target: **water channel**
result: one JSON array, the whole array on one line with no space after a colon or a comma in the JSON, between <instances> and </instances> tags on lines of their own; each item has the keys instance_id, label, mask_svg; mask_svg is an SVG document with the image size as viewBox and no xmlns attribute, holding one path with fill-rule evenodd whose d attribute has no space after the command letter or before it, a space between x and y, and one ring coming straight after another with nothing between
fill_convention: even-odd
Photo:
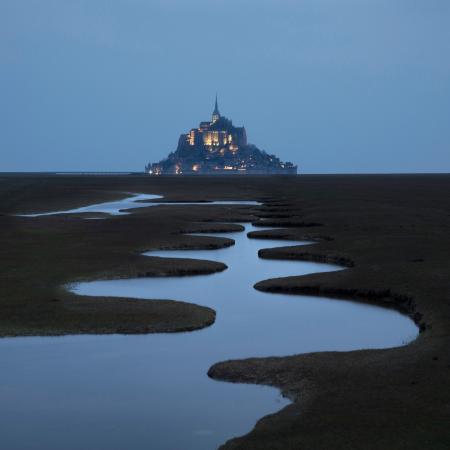
<instances>
[{"instance_id":1,"label":"water channel","mask_svg":"<svg viewBox=\"0 0 450 450\"><path fill-rule=\"evenodd\" d=\"M403 345L417 336L417 328L409 318L393 310L353 302L312 297L262 293L252 287L262 279L343 269L332 265L296 261L262 260L256 255L261 248L307 244L306 242L250 239L246 234L256 228L244 223L245 231L214 235L235 239L235 246L217 250L168 250L147 252L148 257L194 258L221 261L229 267L224 272L202 276L146 278L81 283L70 288L80 295L182 300L211 307L217 312L216 322L207 328L189 333L11 338L0 340L1 371L0 376L0 424L2 447L9 450L82 450L86 449L175 450L212 450L231 437L247 433L259 418L280 409L288 403L276 389L260 386L219 382L208 378L207 372L210 366L218 361L256 356L280 356L316 351L342 351L366 348L383 348ZM119 212L122 206L117 204L113 207Z\"/></svg>"}]
</instances>

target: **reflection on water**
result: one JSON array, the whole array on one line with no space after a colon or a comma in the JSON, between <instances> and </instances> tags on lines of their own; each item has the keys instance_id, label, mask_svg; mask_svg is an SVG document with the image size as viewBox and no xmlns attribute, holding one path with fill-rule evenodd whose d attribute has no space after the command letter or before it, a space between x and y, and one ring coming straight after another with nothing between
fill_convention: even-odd
<instances>
[{"instance_id":1,"label":"reflection on water","mask_svg":"<svg viewBox=\"0 0 450 450\"><path fill-rule=\"evenodd\" d=\"M261 293L253 289L253 283L267 278L336 270L336 266L304 262L261 260L256 255L260 248L300 244L296 242L248 239L245 233L221 234L236 240L236 246L218 250L149 251L148 256L188 257L221 261L228 265L229 270L211 275L175 278L148 278L83 283L75 286L75 292L85 295L104 295L183 300L212 307L217 311L216 323L209 328L188 333L120 336L73 336L54 338L21 338L0 340L2 367L0 375L1 416L0 429L4 448L50 450L111 449L199 450L214 449L228 438L248 432L259 418L288 404L274 388L219 382L207 378L208 367L221 360L254 356L285 355L314 351L388 347L399 345L417 336L417 329L410 319L392 310L350 302L300 296ZM246 232L255 229L250 225L246 225Z\"/></svg>"},{"instance_id":2,"label":"reflection on water","mask_svg":"<svg viewBox=\"0 0 450 450\"><path fill-rule=\"evenodd\" d=\"M101 203L73 209L67 210L47 212L48 213L20 214L23 217L35 217L62 214L96 213L103 213L113 215L124 215L129 213L123 210L134 208L140 208L157 205L157 203L142 203L139 201L157 199L162 197L157 195L143 194L136 194L121 200Z\"/></svg>"},{"instance_id":3,"label":"reflection on water","mask_svg":"<svg viewBox=\"0 0 450 450\"><path fill-rule=\"evenodd\" d=\"M18 214L18 216L25 217L36 217L63 214L99 213L102 213L112 215L126 215L130 213L128 210L132 209L143 208L161 205L188 205L211 205L215 204L222 205L258 205L261 203L254 201L226 201L204 202L147 202L151 200L161 199L162 197L158 195L148 194L135 194L122 200L100 203L74 209L48 212L44 213L22 214ZM96 217L88 219L101 219Z\"/></svg>"}]
</instances>

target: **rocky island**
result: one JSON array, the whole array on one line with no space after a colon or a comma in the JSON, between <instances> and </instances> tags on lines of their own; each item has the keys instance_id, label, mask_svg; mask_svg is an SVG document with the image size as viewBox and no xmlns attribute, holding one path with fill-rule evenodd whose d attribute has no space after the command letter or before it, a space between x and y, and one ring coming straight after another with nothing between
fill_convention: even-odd
<instances>
[{"instance_id":1,"label":"rocky island","mask_svg":"<svg viewBox=\"0 0 450 450\"><path fill-rule=\"evenodd\" d=\"M297 166L290 162L283 162L273 154L269 154L253 145L248 143L245 127L235 127L231 120L220 114L216 95L215 107L210 121L200 122L199 127L191 129L188 133L181 134L176 151L171 153L168 157L156 163L149 163L144 170L151 175L222 174L275 174L292 175L297 173Z\"/></svg>"}]
</instances>

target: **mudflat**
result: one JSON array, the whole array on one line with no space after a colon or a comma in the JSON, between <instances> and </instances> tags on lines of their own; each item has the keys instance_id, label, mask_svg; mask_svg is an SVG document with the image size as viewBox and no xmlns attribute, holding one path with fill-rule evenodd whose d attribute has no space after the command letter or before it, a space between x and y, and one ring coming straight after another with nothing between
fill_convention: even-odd
<instances>
[{"instance_id":1,"label":"mudflat","mask_svg":"<svg viewBox=\"0 0 450 450\"><path fill-rule=\"evenodd\" d=\"M251 221L262 226L273 226L275 230L256 232L251 237L317 240L315 245L260 251L260 257L336 262L349 267L344 271L261 281L255 288L267 291L354 299L395 308L411 316L422 330L418 338L408 345L395 349L334 352L220 362L209 370L210 377L228 381L267 384L280 388L294 403L273 415L263 418L249 434L226 442L224 449L446 449L450 447L450 261L450 175L389 175L194 177L0 175L1 282L0 291L0 336L81 333L135 333L192 330L212 324L215 311L190 303L188 292L184 303L163 299L153 302L128 299L80 297L66 291L64 285L81 280L122 277L188 275L225 270L223 264L205 261L173 260L143 257L139 253L154 248L215 248L233 244L229 240L210 238L208 244L182 232L233 229L235 221ZM86 220L86 214L25 218L14 214L61 210L125 197L131 193L161 194L169 201L238 200L261 200L262 206L215 205L210 207L173 205L138 209L131 215L106 217L102 220Z\"/></svg>"}]
</instances>

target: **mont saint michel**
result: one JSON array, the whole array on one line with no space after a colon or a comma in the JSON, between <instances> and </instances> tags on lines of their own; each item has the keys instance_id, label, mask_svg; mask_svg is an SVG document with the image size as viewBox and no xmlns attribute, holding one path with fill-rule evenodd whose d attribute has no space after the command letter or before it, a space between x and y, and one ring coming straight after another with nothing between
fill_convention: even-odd
<instances>
[{"instance_id":1,"label":"mont saint michel","mask_svg":"<svg viewBox=\"0 0 450 450\"><path fill-rule=\"evenodd\" d=\"M168 157L156 163L151 163L146 166L146 172L151 175L212 174L284 174L289 175L297 173L297 166L290 162L283 162L273 154L269 154L253 145L248 143L245 127L235 127L231 120L220 114L216 95L215 105L211 120L200 122L198 128L193 128L187 133L181 134L176 151L169 154Z\"/></svg>"}]
</instances>

